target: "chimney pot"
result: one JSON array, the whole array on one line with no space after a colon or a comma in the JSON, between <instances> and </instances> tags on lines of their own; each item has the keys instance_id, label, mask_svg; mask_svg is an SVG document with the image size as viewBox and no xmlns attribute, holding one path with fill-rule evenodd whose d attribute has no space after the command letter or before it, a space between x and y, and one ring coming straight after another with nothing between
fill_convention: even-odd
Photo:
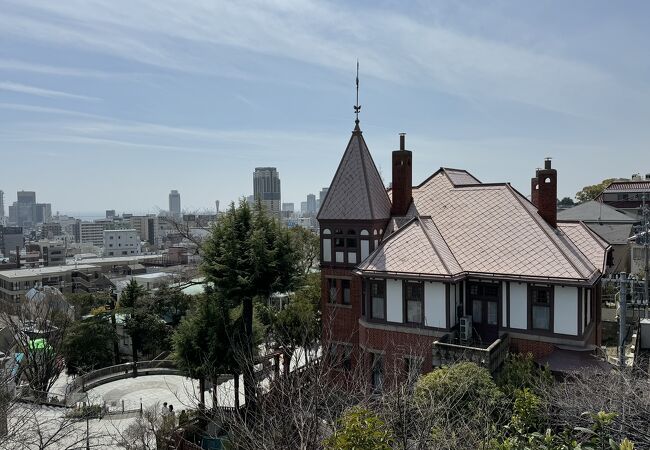
<instances>
[{"instance_id":1,"label":"chimney pot","mask_svg":"<svg viewBox=\"0 0 650 450\"><path fill-rule=\"evenodd\" d=\"M550 170L552 168L551 165L551 157L546 157L544 163L544 169L546 170Z\"/></svg>"},{"instance_id":2,"label":"chimney pot","mask_svg":"<svg viewBox=\"0 0 650 450\"><path fill-rule=\"evenodd\" d=\"M406 133L399 133L400 139L400 150L403 151L405 150L405 137Z\"/></svg>"}]
</instances>

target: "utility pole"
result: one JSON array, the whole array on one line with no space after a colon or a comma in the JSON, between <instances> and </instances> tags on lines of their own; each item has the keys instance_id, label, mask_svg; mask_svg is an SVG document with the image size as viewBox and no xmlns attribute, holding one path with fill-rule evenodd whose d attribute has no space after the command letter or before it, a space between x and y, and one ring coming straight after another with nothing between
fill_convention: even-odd
<instances>
[{"instance_id":1,"label":"utility pole","mask_svg":"<svg viewBox=\"0 0 650 450\"><path fill-rule=\"evenodd\" d=\"M649 295L648 286L650 270L649 263L649 255L650 233L649 227L650 217L650 211L646 204L647 194L644 194L642 207L643 209L643 229L644 259L644 290L645 312L644 316L647 317L647 312L648 304L650 299Z\"/></svg>"},{"instance_id":2,"label":"utility pole","mask_svg":"<svg viewBox=\"0 0 650 450\"><path fill-rule=\"evenodd\" d=\"M624 369L626 365L625 358L625 348L626 326L627 286L627 274L624 272L620 272L619 283L620 288L619 293L619 366Z\"/></svg>"}]
</instances>

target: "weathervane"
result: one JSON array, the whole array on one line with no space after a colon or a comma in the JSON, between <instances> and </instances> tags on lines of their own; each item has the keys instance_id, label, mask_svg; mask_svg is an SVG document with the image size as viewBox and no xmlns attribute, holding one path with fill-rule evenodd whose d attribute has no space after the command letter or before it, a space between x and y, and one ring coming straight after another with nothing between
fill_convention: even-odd
<instances>
[{"instance_id":1,"label":"weathervane","mask_svg":"<svg viewBox=\"0 0 650 450\"><path fill-rule=\"evenodd\" d=\"M358 129L359 121L359 113L361 109L361 105L359 105L359 63L357 59L357 65L356 86L356 104L354 105L354 109L356 117L355 123L356 125L357 130Z\"/></svg>"}]
</instances>

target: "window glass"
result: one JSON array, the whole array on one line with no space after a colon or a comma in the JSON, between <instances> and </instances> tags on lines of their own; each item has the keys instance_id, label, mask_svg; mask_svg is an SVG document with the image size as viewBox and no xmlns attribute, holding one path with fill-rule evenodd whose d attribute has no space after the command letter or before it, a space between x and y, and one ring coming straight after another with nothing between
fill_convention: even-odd
<instances>
[{"instance_id":1,"label":"window glass","mask_svg":"<svg viewBox=\"0 0 650 450\"><path fill-rule=\"evenodd\" d=\"M385 291L385 286L384 281L372 281L370 285L371 287L371 317L374 319L378 319L385 320L385 304L386 300Z\"/></svg>"},{"instance_id":2,"label":"window glass","mask_svg":"<svg viewBox=\"0 0 650 450\"><path fill-rule=\"evenodd\" d=\"M381 391L383 387L383 360L382 355L378 354L373 354L372 369L372 373L371 380L372 388L376 391Z\"/></svg>"},{"instance_id":3,"label":"window glass","mask_svg":"<svg viewBox=\"0 0 650 450\"><path fill-rule=\"evenodd\" d=\"M350 280L342 280L343 301L343 305L344 304L350 305Z\"/></svg>"},{"instance_id":4,"label":"window glass","mask_svg":"<svg viewBox=\"0 0 650 450\"><path fill-rule=\"evenodd\" d=\"M472 322L477 323L482 323L482 301L478 300L474 300L472 306Z\"/></svg>"},{"instance_id":5,"label":"window glass","mask_svg":"<svg viewBox=\"0 0 650 450\"><path fill-rule=\"evenodd\" d=\"M550 327L550 308L546 306L533 305L532 309L533 319L533 328L537 329L541 329L548 330Z\"/></svg>"},{"instance_id":6,"label":"window glass","mask_svg":"<svg viewBox=\"0 0 650 450\"><path fill-rule=\"evenodd\" d=\"M337 292L338 294L336 283L336 279L327 279L329 297L328 295L328 301L331 303L336 303L337 301Z\"/></svg>"},{"instance_id":7,"label":"window glass","mask_svg":"<svg viewBox=\"0 0 650 450\"><path fill-rule=\"evenodd\" d=\"M531 325L533 329L546 330L551 330L551 289L548 287L543 287L535 286L531 288Z\"/></svg>"},{"instance_id":8,"label":"window glass","mask_svg":"<svg viewBox=\"0 0 650 450\"><path fill-rule=\"evenodd\" d=\"M487 323L490 325L497 325L498 321L497 304L496 302L487 302Z\"/></svg>"},{"instance_id":9,"label":"window glass","mask_svg":"<svg viewBox=\"0 0 650 450\"><path fill-rule=\"evenodd\" d=\"M407 322L412 323L423 323L423 287L421 283L415 283L407 282L405 285L405 294L407 318Z\"/></svg>"}]
</instances>

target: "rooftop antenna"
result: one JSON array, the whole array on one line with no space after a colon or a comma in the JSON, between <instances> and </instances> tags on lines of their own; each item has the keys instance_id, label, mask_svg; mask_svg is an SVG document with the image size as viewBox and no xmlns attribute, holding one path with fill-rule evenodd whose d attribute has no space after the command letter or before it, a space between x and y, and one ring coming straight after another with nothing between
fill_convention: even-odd
<instances>
[{"instance_id":1,"label":"rooftop antenna","mask_svg":"<svg viewBox=\"0 0 650 450\"><path fill-rule=\"evenodd\" d=\"M356 104L354 105L355 117L356 115L355 124L355 130L359 130L359 113L361 109L361 105L359 105L359 62L357 58L357 64L356 85Z\"/></svg>"}]
</instances>

